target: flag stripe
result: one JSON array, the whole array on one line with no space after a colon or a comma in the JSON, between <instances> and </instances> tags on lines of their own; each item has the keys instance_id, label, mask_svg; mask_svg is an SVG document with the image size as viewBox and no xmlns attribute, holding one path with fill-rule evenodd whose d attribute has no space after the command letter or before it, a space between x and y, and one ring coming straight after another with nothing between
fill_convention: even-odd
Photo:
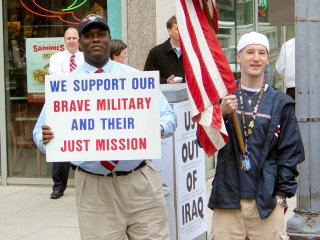
<instances>
[{"instance_id":1,"label":"flag stripe","mask_svg":"<svg viewBox=\"0 0 320 240\"><path fill-rule=\"evenodd\" d=\"M220 109L219 100L227 94L236 90L236 85L228 62L212 28L209 23L203 10L201 0L177 0L177 19L180 36L180 40L188 90L192 119L198 123L197 127L199 140L204 150L209 157L213 154L225 144L228 139L227 132L225 128ZM209 8L213 7L213 3L209 2ZM216 17L215 11L209 11L215 14L212 19Z\"/></svg>"},{"instance_id":2,"label":"flag stripe","mask_svg":"<svg viewBox=\"0 0 320 240\"><path fill-rule=\"evenodd\" d=\"M220 76L216 81L214 78L215 86L220 94L221 96L221 92L224 97L227 92L234 92L237 88L235 83L234 85L234 78L227 59L214 32L208 23L205 15L200 7L198 0L193 0L196 13L199 20L195 22L199 25L194 28L198 29L202 29L203 35L203 39L201 41L201 45L207 45L208 49L204 52L209 55L210 53L210 57L206 55L205 59L208 60L205 62L212 63L208 66L210 70L213 64L215 68L213 72L217 73L215 74ZM202 34L197 34L199 42L199 37L202 37ZM202 23L200 26L200 21ZM224 89L227 88L227 90Z\"/></svg>"},{"instance_id":3,"label":"flag stripe","mask_svg":"<svg viewBox=\"0 0 320 240\"><path fill-rule=\"evenodd\" d=\"M212 122L211 127L215 129L219 129L219 130L221 129L223 125L223 121L221 117L222 116L221 113L220 105L217 103L213 105L212 117L213 121Z\"/></svg>"},{"instance_id":4,"label":"flag stripe","mask_svg":"<svg viewBox=\"0 0 320 240\"><path fill-rule=\"evenodd\" d=\"M191 108L192 116L199 114L204 108L204 102L209 102L209 99L205 99L206 95L202 96L203 89L203 85L201 81L196 78L201 78L200 64L192 45L186 25L186 18L184 15L184 11L178 11L177 16L179 19L179 28L181 48L185 50L182 53L183 61L184 65L184 69L187 80L189 99L195 98L193 105L197 108ZM180 10L183 9L181 5L176 9Z\"/></svg>"},{"instance_id":5,"label":"flag stripe","mask_svg":"<svg viewBox=\"0 0 320 240\"><path fill-rule=\"evenodd\" d=\"M206 39L204 35L200 34L196 34L197 38L196 40L199 44L201 46L201 50L202 51L197 54L202 57L201 60L201 64L206 67L206 72L209 76L202 75L206 93L207 94L210 100L210 104L213 104L218 102L223 95L224 97L227 93L227 91L221 77L219 73L216 65L212 57L208 43L208 39ZM201 27L199 22L195 20L194 24L199 26L195 26L195 28ZM210 69L210 71L207 70Z\"/></svg>"},{"instance_id":6,"label":"flag stripe","mask_svg":"<svg viewBox=\"0 0 320 240\"><path fill-rule=\"evenodd\" d=\"M217 103L221 98L227 94L227 90L223 80L220 75L219 71L213 57L212 50L216 48L221 48L219 44L215 46L213 44L213 39L215 35L212 29L208 23L205 15L200 7L198 0L195 2L198 4L194 4L194 8L190 8L190 11L195 11L199 20L200 21L193 21L194 27L193 25L193 30L200 29L202 34L196 33L197 41L201 47L201 53L198 53L203 55L203 59L206 59L202 63L206 65L207 69L210 69L209 73L211 78L208 79L213 85L217 91L217 93L213 93L210 85L206 90L206 94L215 94L217 98L210 103L214 104ZM226 62L228 68L230 68L228 62ZM204 22L208 24L199 24Z\"/></svg>"},{"instance_id":7,"label":"flag stripe","mask_svg":"<svg viewBox=\"0 0 320 240\"><path fill-rule=\"evenodd\" d=\"M196 22L197 16L193 15L197 13L193 10L194 11L189 11L193 6L192 4L188 4L188 8L185 1L181 1L182 3L182 7L184 11L186 18L186 25L189 37L196 56L199 62L201 75L199 76L198 83L201 82L204 88L205 93L208 97L209 98L209 102L204 102L205 106L206 107L207 107L212 103L218 102L220 98L219 94L216 89L215 85L214 85L212 80L208 71L199 46L202 43L205 47L206 43L203 42L199 43L193 26L191 21L190 14L192 15L193 13L192 19ZM201 112L205 109L198 109L199 112ZM204 92L201 93L204 94ZM201 35L203 34L198 34Z\"/></svg>"},{"instance_id":8,"label":"flag stripe","mask_svg":"<svg viewBox=\"0 0 320 240\"><path fill-rule=\"evenodd\" d=\"M215 31L216 34L218 31L218 21L216 9L214 5L213 0L210 0L208 3L210 13L211 13L213 23Z\"/></svg>"},{"instance_id":9,"label":"flag stripe","mask_svg":"<svg viewBox=\"0 0 320 240\"><path fill-rule=\"evenodd\" d=\"M201 146L203 147L207 155L210 156L214 154L218 149L219 148L216 148L214 144L213 145L209 136L202 125L197 125L197 131L198 137L200 141ZM215 135L214 137L216 137Z\"/></svg>"},{"instance_id":10,"label":"flag stripe","mask_svg":"<svg viewBox=\"0 0 320 240\"><path fill-rule=\"evenodd\" d=\"M182 53L184 68L188 88L189 100L191 95L192 97L193 95L193 104L191 113L192 115L193 116L200 113L201 111L205 109L204 103L203 99L201 95L202 95L200 87L197 83L196 75L200 76L200 74L197 67L196 69L196 66L192 67L192 65L198 65L200 64L196 61L192 61L191 65L191 60L188 58L192 55L191 54L190 52L188 55L186 51L182 51ZM183 41L181 41L181 48L183 49L187 49L184 45Z\"/></svg>"},{"instance_id":11,"label":"flag stripe","mask_svg":"<svg viewBox=\"0 0 320 240\"><path fill-rule=\"evenodd\" d=\"M226 132L222 131L223 132L216 131L212 131L212 128L203 126L201 125L197 125L198 138L199 138L201 146L202 146L207 156L212 156L215 152L223 147L228 140L228 136Z\"/></svg>"},{"instance_id":12,"label":"flag stripe","mask_svg":"<svg viewBox=\"0 0 320 240\"><path fill-rule=\"evenodd\" d=\"M218 31L218 22L216 8L215 9L213 0L207 0L207 5L211 20L212 24L210 23L209 23L211 27L211 24L213 28L215 33L219 32ZM203 5L203 1L199 0L199 3L201 8L205 13L206 15L206 11L204 6Z\"/></svg>"}]
</instances>

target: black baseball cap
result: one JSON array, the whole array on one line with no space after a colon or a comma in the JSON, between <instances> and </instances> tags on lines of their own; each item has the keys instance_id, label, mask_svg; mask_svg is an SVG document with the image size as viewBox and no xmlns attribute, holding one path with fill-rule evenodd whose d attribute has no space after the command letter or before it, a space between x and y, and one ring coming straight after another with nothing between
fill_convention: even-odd
<instances>
[{"instance_id":1,"label":"black baseball cap","mask_svg":"<svg viewBox=\"0 0 320 240\"><path fill-rule=\"evenodd\" d=\"M108 31L110 37L111 37L110 30L109 26L108 26L106 18L95 14L91 14L86 17L82 19L82 20L79 24L79 35L81 35L88 27L93 25L97 25L103 28Z\"/></svg>"}]
</instances>

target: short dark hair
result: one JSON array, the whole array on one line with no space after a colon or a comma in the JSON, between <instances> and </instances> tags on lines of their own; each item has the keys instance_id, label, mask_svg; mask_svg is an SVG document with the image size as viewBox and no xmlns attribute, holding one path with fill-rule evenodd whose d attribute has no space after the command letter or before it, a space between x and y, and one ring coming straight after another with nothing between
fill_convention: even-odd
<instances>
[{"instance_id":1,"label":"short dark hair","mask_svg":"<svg viewBox=\"0 0 320 240\"><path fill-rule=\"evenodd\" d=\"M169 18L166 24L167 28L167 29L171 29L173 26L173 24L177 24L177 20L175 15L173 15L173 16Z\"/></svg>"},{"instance_id":2,"label":"short dark hair","mask_svg":"<svg viewBox=\"0 0 320 240\"><path fill-rule=\"evenodd\" d=\"M112 39L110 42L110 58L113 59L113 56L119 56L122 51L123 50L127 48L127 46L122 40L118 39Z\"/></svg>"}]
</instances>

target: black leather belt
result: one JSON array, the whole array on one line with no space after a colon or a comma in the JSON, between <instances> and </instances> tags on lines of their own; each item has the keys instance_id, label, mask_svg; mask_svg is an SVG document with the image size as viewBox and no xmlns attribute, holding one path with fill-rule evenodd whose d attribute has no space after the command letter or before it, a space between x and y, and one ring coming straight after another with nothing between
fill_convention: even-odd
<instances>
[{"instance_id":1,"label":"black leather belt","mask_svg":"<svg viewBox=\"0 0 320 240\"><path fill-rule=\"evenodd\" d=\"M76 166L76 169L79 171L89 174L99 176L105 176L109 177L116 176L125 176L143 167L147 165L147 161L142 161L136 168L130 171L115 171L111 172L108 174L99 174L90 172L84 169L79 166Z\"/></svg>"}]
</instances>

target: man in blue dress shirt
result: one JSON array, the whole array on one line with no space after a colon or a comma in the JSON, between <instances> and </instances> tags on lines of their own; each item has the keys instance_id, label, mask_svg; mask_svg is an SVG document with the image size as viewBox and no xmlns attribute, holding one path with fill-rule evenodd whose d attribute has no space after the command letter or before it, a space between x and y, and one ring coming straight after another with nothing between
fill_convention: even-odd
<instances>
[{"instance_id":1,"label":"man in blue dress shirt","mask_svg":"<svg viewBox=\"0 0 320 240\"><path fill-rule=\"evenodd\" d=\"M125 235L130 239L169 240L169 231L164 198L160 179L151 161L141 160L119 161L111 172L101 162L83 161L72 162L76 169L76 199L81 239L86 240L93 239L97 240L104 239L123 240ZM126 65L120 64L109 59L110 38L110 30L105 18L95 15L89 15L80 22L79 26L80 46L84 54L85 63L77 68L73 73L78 74L83 74L99 72L132 72L137 70ZM176 115L161 92L160 97L160 129L162 138L171 136L176 129ZM54 138L54 134L51 130L50 126L46 125L44 107L33 132L34 140L41 151L45 152L45 146Z\"/></svg>"}]
</instances>

